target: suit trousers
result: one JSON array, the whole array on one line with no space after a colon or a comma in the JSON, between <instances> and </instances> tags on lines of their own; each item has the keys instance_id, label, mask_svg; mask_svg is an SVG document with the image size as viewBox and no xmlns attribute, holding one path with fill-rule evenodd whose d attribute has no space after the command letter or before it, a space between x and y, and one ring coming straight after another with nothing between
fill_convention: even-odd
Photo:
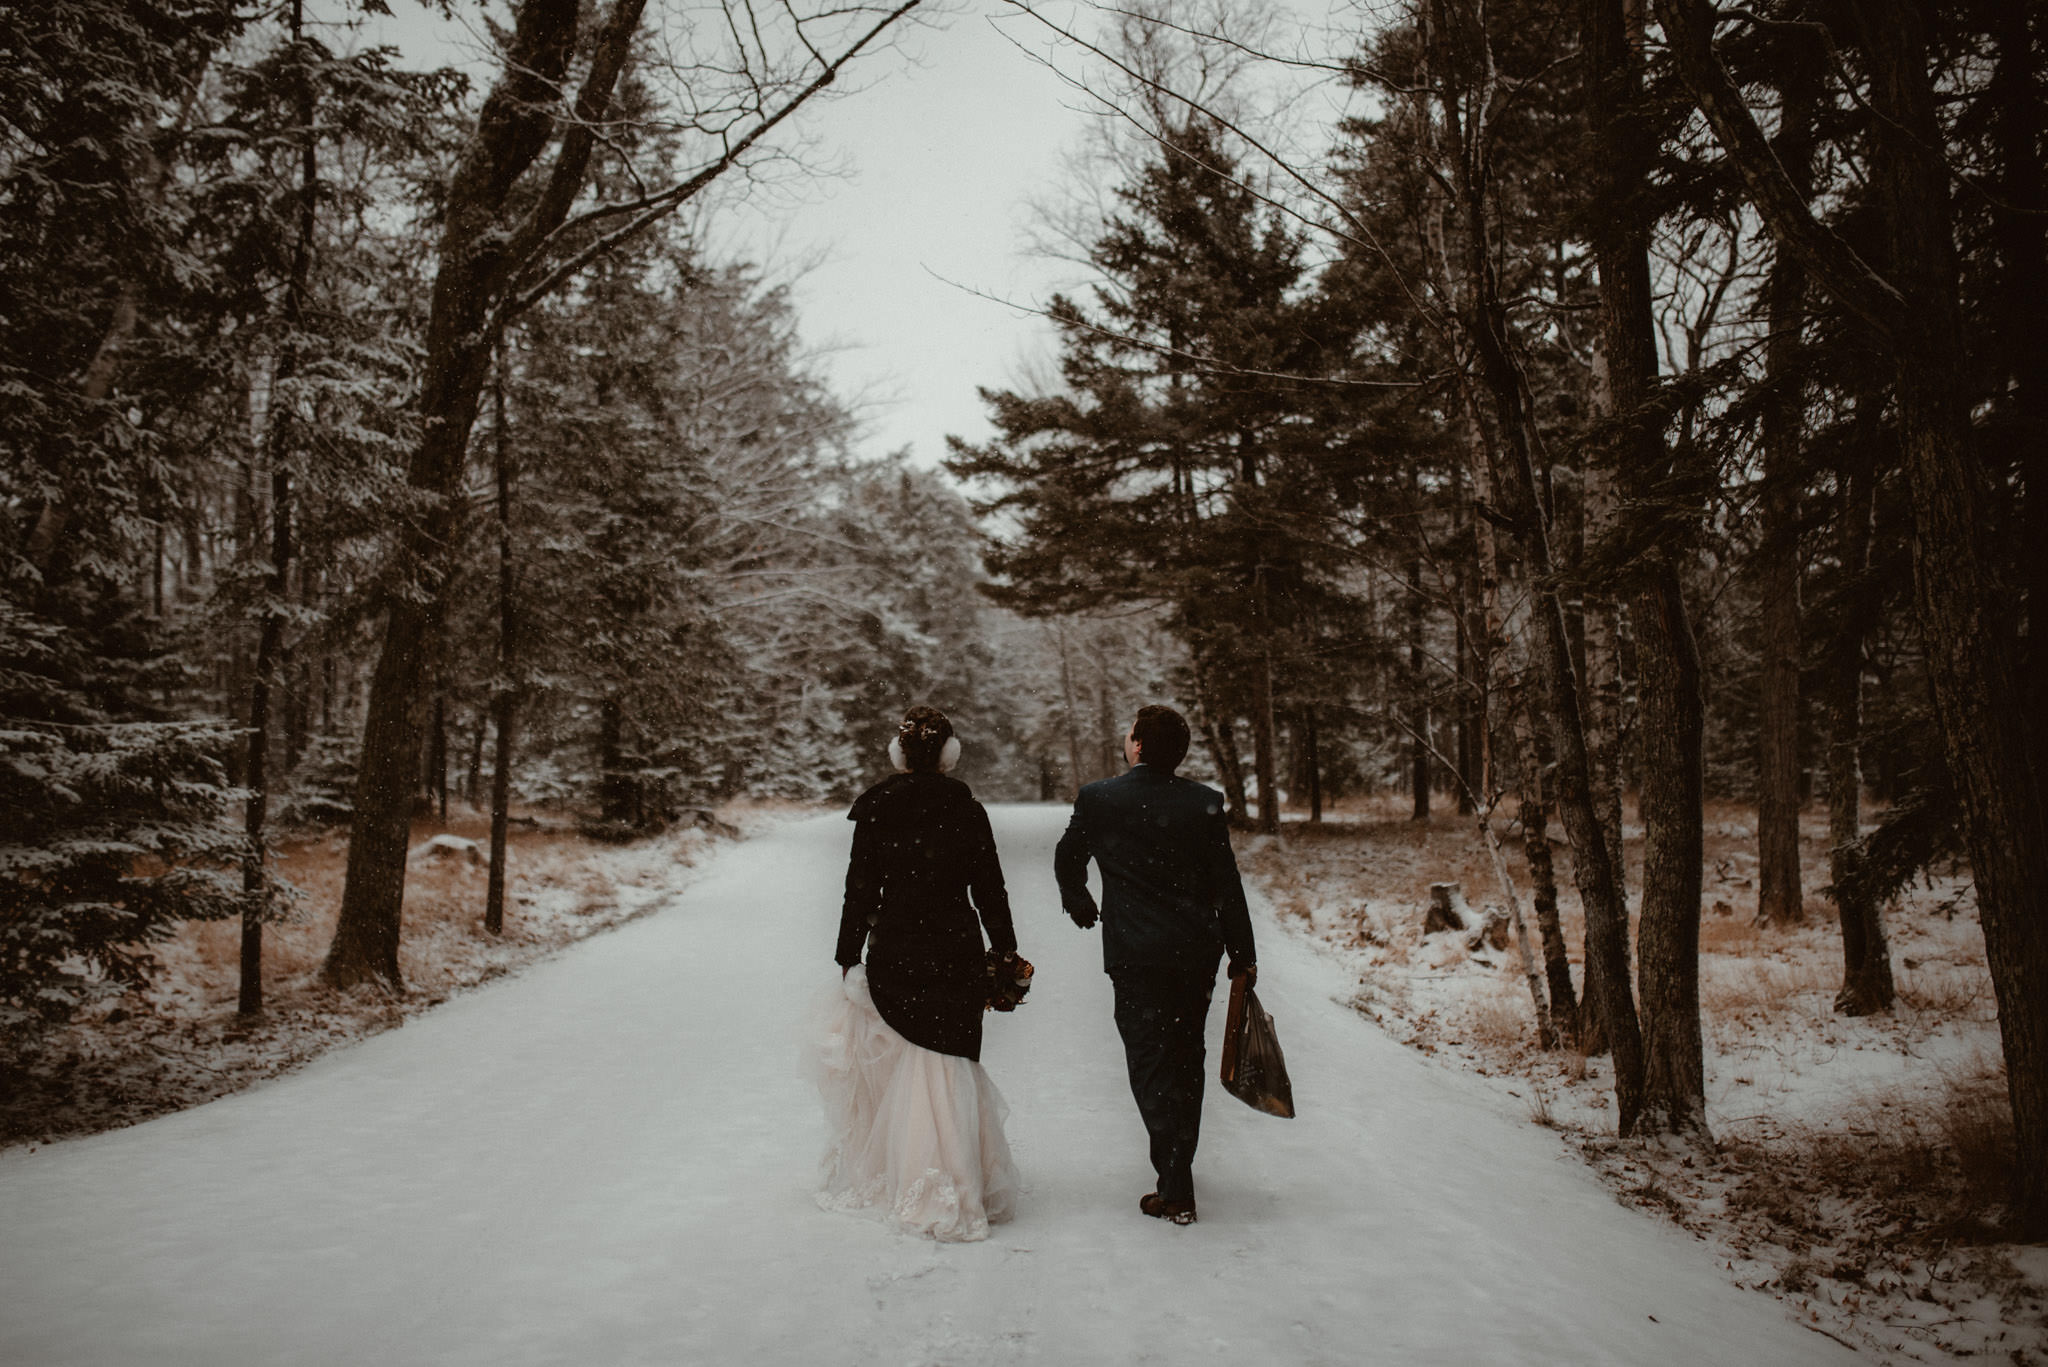
<instances>
[{"instance_id":1,"label":"suit trousers","mask_svg":"<svg viewBox=\"0 0 2048 1367\"><path fill-rule=\"evenodd\" d=\"M1205 1072L1204 1026L1214 991L1218 959L1190 965L1121 966L1111 971L1115 998L1115 1018L1125 1049L1131 1089L1150 1139L1150 1157L1158 1176L1157 1193L1167 1201L1193 1200L1192 1160L1198 1143Z\"/></svg>"}]
</instances>

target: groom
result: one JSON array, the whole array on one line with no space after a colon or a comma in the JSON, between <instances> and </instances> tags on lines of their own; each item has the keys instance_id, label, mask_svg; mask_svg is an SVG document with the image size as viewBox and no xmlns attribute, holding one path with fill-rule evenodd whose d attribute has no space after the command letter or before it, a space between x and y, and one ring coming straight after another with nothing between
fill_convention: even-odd
<instances>
[{"instance_id":1,"label":"groom","mask_svg":"<svg viewBox=\"0 0 2048 1367\"><path fill-rule=\"evenodd\" d=\"M1115 991L1115 1019L1125 1047L1131 1088L1147 1130L1158 1184L1139 1204L1143 1213L1183 1225L1196 1221L1191 1165L1198 1138L1204 1077L1204 1029L1220 956L1227 949L1231 975L1256 979L1255 953L1247 907L1231 848L1222 797L1211 788L1173 774L1189 748L1190 730L1179 712L1151 704L1140 709L1124 743L1128 772L1080 788L1068 829L1056 848L1055 870L1065 910L1083 930L1095 925L1099 913L1087 885L1087 860L1094 858L1101 874L1104 962Z\"/></svg>"}]
</instances>

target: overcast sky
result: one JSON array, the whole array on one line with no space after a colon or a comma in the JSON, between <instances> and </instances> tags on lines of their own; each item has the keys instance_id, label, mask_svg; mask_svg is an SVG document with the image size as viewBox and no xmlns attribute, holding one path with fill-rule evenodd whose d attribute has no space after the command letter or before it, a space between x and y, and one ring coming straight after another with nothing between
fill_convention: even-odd
<instances>
[{"instance_id":1,"label":"overcast sky","mask_svg":"<svg viewBox=\"0 0 2048 1367\"><path fill-rule=\"evenodd\" d=\"M1065 160L1078 151L1097 112L1039 59L1049 54L1049 31L989 0L958 0L935 20L903 32L895 48L858 67L846 93L813 107L794 132L806 142L805 162L831 174L782 177L763 191L724 194L705 219L704 235L721 257L753 259L793 290L804 335L836 392L857 403L863 422L860 450L871 455L905 448L924 465L941 459L948 433L979 441L991 433L976 386L1012 387L1052 358L1051 330L1039 317L969 291L1035 306L1076 280L1077 268L1031 250L1031 201L1059 193ZM379 21L372 38L400 46L413 66L464 61L485 82L472 4L459 5L469 24L449 25L404 0L393 0L394 19ZM1071 51L1056 58L1069 71L1080 62Z\"/></svg>"}]
</instances>

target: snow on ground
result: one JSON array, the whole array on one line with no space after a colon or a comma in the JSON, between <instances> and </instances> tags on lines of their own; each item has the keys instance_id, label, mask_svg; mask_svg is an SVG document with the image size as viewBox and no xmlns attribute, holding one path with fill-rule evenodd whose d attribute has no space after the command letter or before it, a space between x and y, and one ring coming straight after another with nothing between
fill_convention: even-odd
<instances>
[{"instance_id":1,"label":"snow on ground","mask_svg":"<svg viewBox=\"0 0 2048 1367\"><path fill-rule=\"evenodd\" d=\"M984 1061L1012 1103L1011 1138L1027 1187L1019 1218L985 1244L936 1246L812 1204L823 1121L797 1061L797 1025L829 964L850 825L836 815L786 825L721 854L655 913L290 1075L190 1111L88 1138L0 1155L0 1364L491 1364L788 1363L1819 1364L1857 1360L1768 1298L1737 1291L1693 1237L1627 1210L1513 1100L1401 1048L1347 1005L1357 982L1336 959L1257 910L1264 998L1288 1052L1301 1118L1276 1121L1210 1089L1197 1181L1202 1223L1177 1229L1136 1212L1150 1178L1093 936L1060 916L1049 859L1066 812L1049 805L994 809L1025 953L1040 970L1029 1005L991 1023Z\"/></svg>"},{"instance_id":2,"label":"snow on ground","mask_svg":"<svg viewBox=\"0 0 2048 1367\"><path fill-rule=\"evenodd\" d=\"M1842 953L1830 906L1816 890L1826 884L1824 820L1810 816L1804 836L1808 924L1786 929L1756 927L1754 834L1730 808L1709 825L1701 971L1708 1121L1720 1147L1712 1157L1615 1140L1608 1060L1536 1051L1531 1001L1515 948L1468 951L1457 934L1421 932L1431 882L1458 881L1475 906L1502 903L1491 864L1472 822L1443 813L1424 826L1383 805L1320 828L1290 827L1285 841L1247 840L1240 859L1287 925L1344 965L1355 1009L1427 1059L1480 1079L1531 1122L1561 1130L1626 1201L1703 1235L1729 1280L1778 1295L1799 1315L1886 1362L1952 1362L1971 1357L2048 1364L2048 1261L1976 1226L1974 1215L1997 1204L2010 1152L2009 1119L1981 931L1968 909L1967 880L1940 877L1910 894L1888 919L1899 999L1892 1013L1853 1019L1833 1011ZM1557 848L1567 944L1583 939L1565 850ZM1518 847L1510 852L1514 874L1526 876ZM1630 829L1632 860L1642 833Z\"/></svg>"},{"instance_id":3,"label":"snow on ground","mask_svg":"<svg viewBox=\"0 0 2048 1367\"><path fill-rule=\"evenodd\" d=\"M188 922L152 951L161 965L146 989L102 1003L0 1070L0 1145L75 1137L185 1109L292 1070L332 1048L398 1026L456 994L529 965L575 942L635 918L672 896L695 865L734 828L720 820L678 825L661 835L624 845L595 844L558 820L515 823L507 860L511 877L504 933L493 937L480 929L487 881L488 815L459 805L447 830L418 821L408 863L400 964L409 991L399 1000L372 993L339 994L320 982L319 969L334 932L348 845L342 830L287 839L278 846L276 868L299 892L290 920L265 929L263 1014L252 1021L237 1015L240 926L233 921ZM743 829L762 829L791 815L781 804L751 804L726 810Z\"/></svg>"}]
</instances>

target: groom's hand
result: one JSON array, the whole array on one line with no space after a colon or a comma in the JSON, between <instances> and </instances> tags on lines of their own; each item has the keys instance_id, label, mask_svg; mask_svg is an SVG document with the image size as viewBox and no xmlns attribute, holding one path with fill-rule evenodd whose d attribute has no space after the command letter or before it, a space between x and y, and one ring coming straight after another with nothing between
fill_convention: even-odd
<instances>
[{"instance_id":1,"label":"groom's hand","mask_svg":"<svg viewBox=\"0 0 2048 1367\"><path fill-rule=\"evenodd\" d=\"M1255 987L1258 972L1255 964L1239 964L1233 961L1227 969L1227 975L1232 978L1244 977L1247 990Z\"/></svg>"},{"instance_id":2,"label":"groom's hand","mask_svg":"<svg viewBox=\"0 0 2048 1367\"><path fill-rule=\"evenodd\" d=\"M1075 905L1066 908L1070 917L1078 927L1084 930L1091 929L1098 921L1098 912L1093 906Z\"/></svg>"}]
</instances>

